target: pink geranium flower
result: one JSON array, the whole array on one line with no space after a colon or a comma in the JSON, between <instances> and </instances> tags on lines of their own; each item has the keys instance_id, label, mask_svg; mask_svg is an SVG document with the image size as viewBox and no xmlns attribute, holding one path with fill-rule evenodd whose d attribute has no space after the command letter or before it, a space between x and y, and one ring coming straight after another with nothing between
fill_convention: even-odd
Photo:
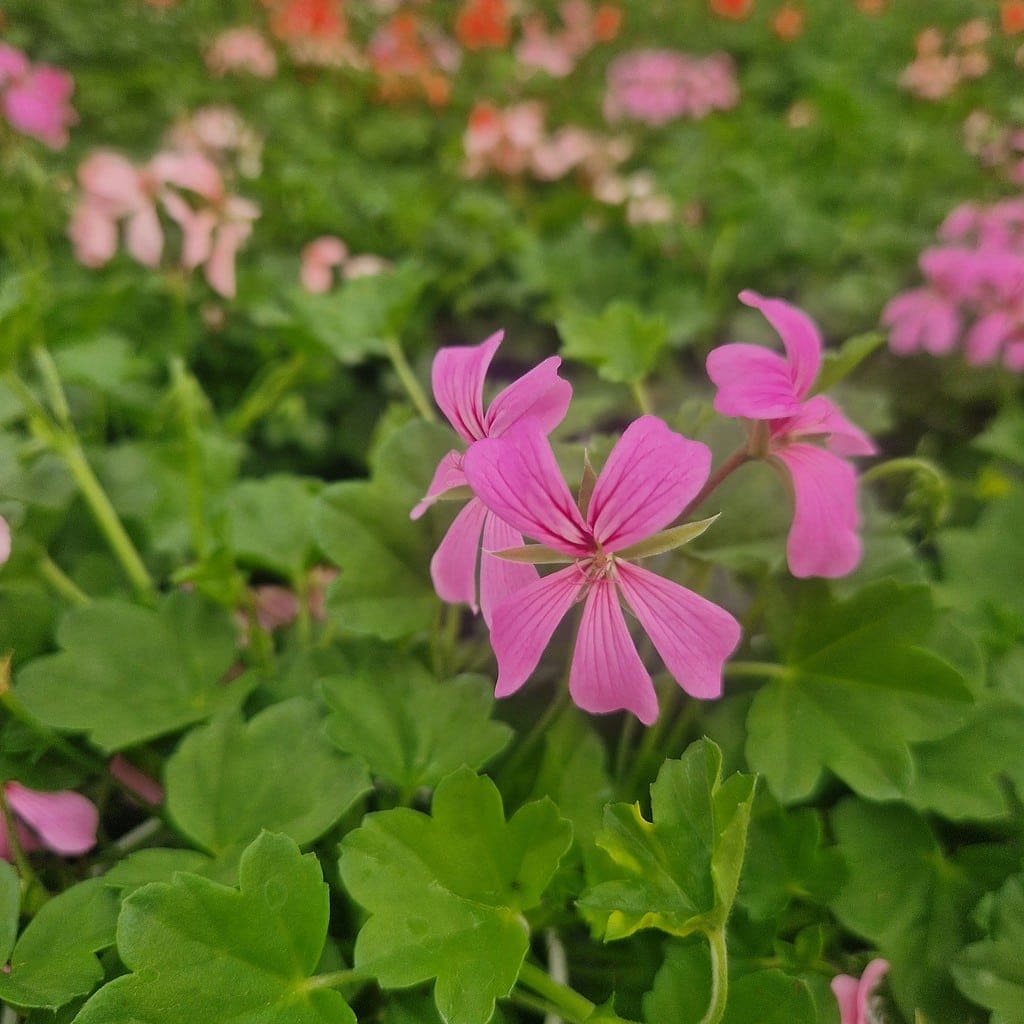
<instances>
[{"instance_id":1,"label":"pink geranium flower","mask_svg":"<svg viewBox=\"0 0 1024 1024\"><path fill-rule=\"evenodd\" d=\"M839 577L853 570L861 558L855 470L841 455L869 455L877 450L869 438L843 415L835 404L823 396L807 398L820 369L823 344L816 326L804 312L778 299L767 299L749 290L740 294L741 301L761 311L782 338L786 351L786 359L758 345L732 344L718 347L707 358L707 373L718 388L713 405L718 412L751 420L750 455L766 458L783 472L792 485L795 511L787 542L787 561L794 576ZM824 441L825 449L807 442L816 438Z\"/></svg>"},{"instance_id":2,"label":"pink geranium flower","mask_svg":"<svg viewBox=\"0 0 1024 1024\"><path fill-rule=\"evenodd\" d=\"M3 565L9 559L12 546L11 532L7 521L0 515L0 565Z\"/></svg>"},{"instance_id":3,"label":"pink geranium flower","mask_svg":"<svg viewBox=\"0 0 1024 1024\"><path fill-rule=\"evenodd\" d=\"M72 791L42 792L30 789L13 780L3 783L4 796L14 816L19 843L26 852L44 848L65 856L76 856L86 853L95 845L98 814L96 807L85 797ZM0 858L11 860L6 829L0 822Z\"/></svg>"},{"instance_id":4,"label":"pink geranium flower","mask_svg":"<svg viewBox=\"0 0 1024 1024\"><path fill-rule=\"evenodd\" d=\"M564 417L573 392L570 384L556 375L561 359L551 356L499 393L485 411L483 404L483 386L487 370L504 336L500 330L478 346L441 348L436 355L431 369L434 398L458 435L472 448L482 439L499 437L527 416L533 419L545 433L551 431ZM482 536L485 550L498 550L523 544L522 537L474 497L458 514L431 560L430 572L437 594L448 603L468 603L475 612L478 608L476 570ZM537 571L531 566L484 558L480 567L479 607L489 625L493 608L510 593L536 580ZM411 511L411 518L417 519L444 493L467 485L462 454L454 450L442 458L423 500Z\"/></svg>"},{"instance_id":5,"label":"pink geranium flower","mask_svg":"<svg viewBox=\"0 0 1024 1024\"><path fill-rule=\"evenodd\" d=\"M21 52L0 43L0 109L14 128L43 142L54 149L62 149L68 142L68 127L77 122L77 115L69 102L75 86L71 75L61 69L43 64L33 66Z\"/></svg>"},{"instance_id":6,"label":"pink geranium flower","mask_svg":"<svg viewBox=\"0 0 1024 1024\"><path fill-rule=\"evenodd\" d=\"M873 991L889 969L889 963L882 959L874 959L866 967L860 979L845 975L835 976L830 985L839 1005L841 1024L870 1024L876 1018L872 1016L871 1007Z\"/></svg>"},{"instance_id":7,"label":"pink geranium flower","mask_svg":"<svg viewBox=\"0 0 1024 1024\"><path fill-rule=\"evenodd\" d=\"M658 709L655 691L626 626L620 600L636 615L674 678L685 691L698 698L716 698L722 690L722 664L739 642L740 626L730 614L700 596L629 561L676 545L641 545L677 518L707 479L711 459L708 447L675 434L658 418L648 415L631 423L611 453L589 496L576 505L561 474L548 441L537 421L525 420L500 437L478 441L465 455L465 474L477 498L502 522L545 545L552 560L570 564L519 589L493 609L490 637L500 669L495 693L499 698L517 691L532 674L557 625L576 602L585 599L568 685L574 702L588 712L603 713L626 708L647 725L656 720ZM488 554L483 563L502 560Z\"/></svg>"}]
</instances>

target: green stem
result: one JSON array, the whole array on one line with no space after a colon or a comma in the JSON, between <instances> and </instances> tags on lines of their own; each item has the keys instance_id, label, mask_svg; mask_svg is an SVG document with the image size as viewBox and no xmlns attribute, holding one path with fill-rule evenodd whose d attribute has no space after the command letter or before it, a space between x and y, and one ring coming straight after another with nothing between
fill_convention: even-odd
<instances>
[{"instance_id":1,"label":"green stem","mask_svg":"<svg viewBox=\"0 0 1024 1024\"><path fill-rule=\"evenodd\" d=\"M501 766L500 773L503 777L507 778L527 760L550 726L570 700L567 686L562 686L554 700L550 703L544 713L538 718L530 731L517 746Z\"/></svg>"},{"instance_id":2,"label":"green stem","mask_svg":"<svg viewBox=\"0 0 1024 1024\"><path fill-rule=\"evenodd\" d=\"M241 437L259 420L269 413L298 381L305 369L308 359L304 353L296 353L285 364L269 369L243 398L239 406L225 421L225 428L229 434L235 437Z\"/></svg>"},{"instance_id":3,"label":"green stem","mask_svg":"<svg viewBox=\"0 0 1024 1024\"><path fill-rule=\"evenodd\" d=\"M709 944L711 959L711 973L712 989L708 1008L700 1024L720 1024L725 1014L728 992L728 959L725 930L724 926L706 934Z\"/></svg>"},{"instance_id":4,"label":"green stem","mask_svg":"<svg viewBox=\"0 0 1024 1024\"><path fill-rule=\"evenodd\" d=\"M646 765L658 751L667 750L662 741L666 729L672 717L680 690L671 680L660 702L660 711L655 724L647 728L637 749L627 781L627 793L632 794L636 791Z\"/></svg>"},{"instance_id":5,"label":"green stem","mask_svg":"<svg viewBox=\"0 0 1024 1024\"><path fill-rule=\"evenodd\" d=\"M37 563L40 573L46 581L54 590L71 603L80 606L88 605L91 599L59 567L48 555L42 554Z\"/></svg>"},{"instance_id":6,"label":"green stem","mask_svg":"<svg viewBox=\"0 0 1024 1024\"><path fill-rule=\"evenodd\" d=\"M395 337L387 340L387 354L397 375L412 403L423 418L427 421L433 423L437 422L437 416L408 361L400 344Z\"/></svg>"},{"instance_id":7,"label":"green stem","mask_svg":"<svg viewBox=\"0 0 1024 1024\"><path fill-rule=\"evenodd\" d=\"M553 980L548 974L538 967L528 962L524 962L520 970L518 983L529 989L557 1008L559 1015L574 1024L582 1024L591 1016L595 1009L595 1004L571 988Z\"/></svg>"},{"instance_id":8,"label":"green stem","mask_svg":"<svg viewBox=\"0 0 1024 1024\"><path fill-rule=\"evenodd\" d=\"M689 518L693 513L720 484L738 468L753 458L749 453L748 449L745 445L738 449L710 476L705 484L698 493L685 508L680 518Z\"/></svg>"},{"instance_id":9,"label":"green stem","mask_svg":"<svg viewBox=\"0 0 1024 1024\"><path fill-rule=\"evenodd\" d=\"M633 381L630 386L634 398L640 411L644 415L653 414L654 406L644 380Z\"/></svg>"},{"instance_id":10,"label":"green stem","mask_svg":"<svg viewBox=\"0 0 1024 1024\"><path fill-rule=\"evenodd\" d=\"M668 735L662 747L666 757L678 756L681 752L685 741L692 728L697 717L699 706L697 700L691 699L683 704L677 716L672 729Z\"/></svg>"},{"instance_id":11,"label":"green stem","mask_svg":"<svg viewBox=\"0 0 1024 1024\"><path fill-rule=\"evenodd\" d=\"M621 730L616 750L613 773L616 780L621 782L625 775L630 753L633 747L633 742L638 726L638 720L632 714L628 714Z\"/></svg>"},{"instance_id":12,"label":"green stem","mask_svg":"<svg viewBox=\"0 0 1024 1024\"><path fill-rule=\"evenodd\" d=\"M105 773L107 769L105 762L80 750L62 736L54 732L36 718L24 708L10 689L7 675L8 669L4 668L0 675L0 706L12 717L45 740L51 747L60 752L74 762L91 771Z\"/></svg>"},{"instance_id":13,"label":"green stem","mask_svg":"<svg viewBox=\"0 0 1024 1024\"><path fill-rule=\"evenodd\" d=\"M508 998L513 1004L542 1015L546 1018L552 1016L559 1017L559 1007L526 991L514 988Z\"/></svg>"},{"instance_id":14,"label":"green stem","mask_svg":"<svg viewBox=\"0 0 1024 1024\"><path fill-rule=\"evenodd\" d=\"M43 345L36 345L31 352L39 373L51 407L58 422L65 430L71 430L71 421L70 410L56 364L48 350Z\"/></svg>"},{"instance_id":15,"label":"green stem","mask_svg":"<svg viewBox=\"0 0 1024 1024\"><path fill-rule=\"evenodd\" d=\"M336 988L355 983L364 982L370 980L366 974L354 968L349 968L312 976L303 983L303 988L307 989L326 988Z\"/></svg>"},{"instance_id":16,"label":"green stem","mask_svg":"<svg viewBox=\"0 0 1024 1024\"><path fill-rule=\"evenodd\" d=\"M726 662L724 669L724 675L736 678L749 677L770 678L786 678L789 674L789 667L775 663L747 661Z\"/></svg>"},{"instance_id":17,"label":"green stem","mask_svg":"<svg viewBox=\"0 0 1024 1024\"><path fill-rule=\"evenodd\" d=\"M208 540L205 520L201 454L199 440L199 431L196 413L198 384L188 373L181 357L173 357L170 362L170 371L172 382L172 399L176 407L184 445L189 519L195 550L200 559L204 558L208 549Z\"/></svg>"}]
</instances>

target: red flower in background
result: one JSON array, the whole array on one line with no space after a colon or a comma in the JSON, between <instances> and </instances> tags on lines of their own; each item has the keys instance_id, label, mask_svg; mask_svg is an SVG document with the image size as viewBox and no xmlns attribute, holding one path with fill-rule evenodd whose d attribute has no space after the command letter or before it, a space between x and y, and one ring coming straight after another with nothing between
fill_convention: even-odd
<instances>
[{"instance_id":1,"label":"red flower in background","mask_svg":"<svg viewBox=\"0 0 1024 1024\"><path fill-rule=\"evenodd\" d=\"M1004 0L1000 9L1001 26L1005 35L1012 35L1024 31L1024 0Z\"/></svg>"},{"instance_id":2,"label":"red flower in background","mask_svg":"<svg viewBox=\"0 0 1024 1024\"><path fill-rule=\"evenodd\" d=\"M750 16L754 8L754 0L709 0L709 8L715 15L733 20L744 20Z\"/></svg>"},{"instance_id":3,"label":"red flower in background","mask_svg":"<svg viewBox=\"0 0 1024 1024\"><path fill-rule=\"evenodd\" d=\"M803 8L793 3L785 3L777 10L772 20L772 27L774 32L779 39L785 42L793 41L803 34L806 17Z\"/></svg>"},{"instance_id":4,"label":"red flower in background","mask_svg":"<svg viewBox=\"0 0 1024 1024\"><path fill-rule=\"evenodd\" d=\"M459 12L455 24L455 33L460 42L468 49L474 50L492 47L501 48L508 44L510 37L509 15L505 0L467 0Z\"/></svg>"},{"instance_id":5,"label":"red flower in background","mask_svg":"<svg viewBox=\"0 0 1024 1024\"><path fill-rule=\"evenodd\" d=\"M382 99L393 102L421 95L432 105L438 106L446 104L451 94L451 84L445 71L452 69L457 62L458 54L453 41L438 34L432 36L424 30L419 18L411 12L399 12L376 31L368 46L367 55L371 68L379 78L379 91Z\"/></svg>"},{"instance_id":6,"label":"red flower in background","mask_svg":"<svg viewBox=\"0 0 1024 1024\"><path fill-rule=\"evenodd\" d=\"M352 52L348 42L348 27L343 0L263 0L264 5L270 10L269 26L273 35L287 44L294 59L300 63L322 65L337 65L351 59Z\"/></svg>"}]
</instances>

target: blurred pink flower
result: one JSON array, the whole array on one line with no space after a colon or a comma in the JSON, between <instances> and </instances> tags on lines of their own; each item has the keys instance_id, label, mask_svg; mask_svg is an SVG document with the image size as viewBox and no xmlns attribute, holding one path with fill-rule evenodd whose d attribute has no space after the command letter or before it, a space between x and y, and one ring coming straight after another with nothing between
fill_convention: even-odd
<instances>
[{"instance_id":1,"label":"blurred pink flower","mask_svg":"<svg viewBox=\"0 0 1024 1024\"><path fill-rule=\"evenodd\" d=\"M565 77L572 73L581 57L594 47L596 43L612 40L618 33L622 17L620 9L606 3L595 10L586 0L564 0L559 9L561 25L557 30L550 30L543 15L533 13L522 21L522 37L515 51L516 60L523 66L542 70L553 77Z\"/></svg>"},{"instance_id":2,"label":"blurred pink flower","mask_svg":"<svg viewBox=\"0 0 1024 1024\"><path fill-rule=\"evenodd\" d=\"M164 791L158 782L133 764L119 752L112 758L108 765L109 774L124 787L140 798L146 803L154 807L162 805L164 798Z\"/></svg>"},{"instance_id":3,"label":"blurred pink flower","mask_svg":"<svg viewBox=\"0 0 1024 1024\"><path fill-rule=\"evenodd\" d=\"M517 589L493 608L490 637L499 667L495 696L507 696L519 689L534 671L558 624L578 601L585 601L569 677L570 696L579 707L594 714L626 709L648 726L658 717L655 689L627 628L620 601L639 619L672 676L687 693L706 700L721 695L723 663L739 642L740 626L729 613L690 591L631 562L644 556L633 548L663 529L679 516L707 479L711 458L709 448L673 432L657 417L643 416L628 427L609 456L583 508L578 507L564 481L542 426L533 417L525 418L501 436L480 440L465 453L465 474L479 501L499 520L550 549L551 561L572 563ZM504 561L486 543L483 563Z\"/></svg>"},{"instance_id":4,"label":"blurred pink flower","mask_svg":"<svg viewBox=\"0 0 1024 1024\"><path fill-rule=\"evenodd\" d=\"M718 388L713 407L723 415L743 417L751 422L750 453L766 459L792 483L795 511L787 542L787 560L793 576L839 577L851 572L861 559L855 469L841 456L874 454L875 446L826 396L808 397L820 369L823 345L817 327L805 313L782 300L767 299L749 290L739 294L742 302L759 310L781 337L786 351L786 358L758 345L728 344L714 349L707 358L707 372ZM824 441L824 448L805 442L816 437Z\"/></svg>"},{"instance_id":5,"label":"blurred pink flower","mask_svg":"<svg viewBox=\"0 0 1024 1024\"><path fill-rule=\"evenodd\" d=\"M841 1024L869 1024L876 1019L871 1009L873 992L890 967L888 962L882 959L874 959L866 967L860 979L845 975L839 975L833 978L831 987L839 1006Z\"/></svg>"},{"instance_id":6,"label":"blurred pink flower","mask_svg":"<svg viewBox=\"0 0 1024 1024\"><path fill-rule=\"evenodd\" d=\"M321 294L330 290L334 282L334 269L342 267L348 258L348 249L342 239L328 235L319 237L306 245L302 250L301 259L300 279L303 286L310 293Z\"/></svg>"},{"instance_id":7,"label":"blurred pink flower","mask_svg":"<svg viewBox=\"0 0 1024 1024\"><path fill-rule=\"evenodd\" d=\"M0 515L0 566L7 562L10 556L12 545L11 531L8 522Z\"/></svg>"},{"instance_id":8,"label":"blurred pink flower","mask_svg":"<svg viewBox=\"0 0 1024 1024\"><path fill-rule=\"evenodd\" d=\"M21 51L0 43L0 108L11 125L17 130L40 140L53 149L63 148L68 142L68 128L77 121L77 114L69 103L75 85L70 74L58 68L43 64L33 66Z\"/></svg>"},{"instance_id":9,"label":"blurred pink flower","mask_svg":"<svg viewBox=\"0 0 1024 1024\"><path fill-rule=\"evenodd\" d=\"M536 421L546 433L563 420L573 392L570 384L556 374L561 360L551 356L500 392L485 411L482 400L486 373L504 335L500 331L476 346L442 348L437 352L431 369L434 398L458 436L472 448L480 439L499 437L527 416ZM477 611L477 563L482 540L484 550L498 550L522 544L522 537L493 514L476 498L472 498L456 517L432 558L430 569L435 589L443 601L466 604ZM488 625L493 609L503 598L536 579L536 570L531 566L484 558L480 565L479 606ZM410 518L417 519L449 490L466 486L463 453L453 450L443 457L423 498L411 511Z\"/></svg>"},{"instance_id":10,"label":"blurred pink flower","mask_svg":"<svg viewBox=\"0 0 1024 1024\"><path fill-rule=\"evenodd\" d=\"M219 77L236 72L248 73L256 77L266 79L273 78L277 71L277 62L275 53L263 35L250 25L226 30L216 38L205 54L205 63L212 74Z\"/></svg>"},{"instance_id":11,"label":"blurred pink flower","mask_svg":"<svg viewBox=\"0 0 1024 1024\"><path fill-rule=\"evenodd\" d=\"M77 856L88 852L95 844L99 816L96 807L86 797L71 791L45 792L33 790L14 781L2 782L5 799L15 818L18 840L23 850L27 852L45 848L64 856ZM0 858L11 860L6 827L0 821Z\"/></svg>"},{"instance_id":12,"label":"blurred pink flower","mask_svg":"<svg viewBox=\"0 0 1024 1024\"><path fill-rule=\"evenodd\" d=\"M188 117L176 123L165 135L165 149L180 153L199 153L227 171L236 168L241 175L252 178L260 176L263 140L232 107L224 105L212 105L200 108Z\"/></svg>"}]
</instances>

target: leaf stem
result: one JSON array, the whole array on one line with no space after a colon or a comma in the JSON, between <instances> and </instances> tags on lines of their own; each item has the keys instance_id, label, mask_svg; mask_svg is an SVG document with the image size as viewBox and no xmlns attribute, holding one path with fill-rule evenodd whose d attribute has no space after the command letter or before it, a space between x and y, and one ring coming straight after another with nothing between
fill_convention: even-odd
<instances>
[{"instance_id":1,"label":"leaf stem","mask_svg":"<svg viewBox=\"0 0 1024 1024\"><path fill-rule=\"evenodd\" d=\"M574 1024L583 1024L595 1010L595 1004L568 986L555 981L540 968L528 962L524 962L520 970L518 982L554 1006L560 1015Z\"/></svg>"},{"instance_id":2,"label":"leaf stem","mask_svg":"<svg viewBox=\"0 0 1024 1024\"><path fill-rule=\"evenodd\" d=\"M364 982L370 980L369 976L360 970L353 968L349 968L312 976L303 982L303 988L307 989L326 988L336 988L355 983Z\"/></svg>"},{"instance_id":3,"label":"leaf stem","mask_svg":"<svg viewBox=\"0 0 1024 1024\"><path fill-rule=\"evenodd\" d=\"M506 778L526 760L558 715L569 702L568 688L563 686L544 712L536 721L530 731L517 746L501 766L500 774Z\"/></svg>"},{"instance_id":4,"label":"leaf stem","mask_svg":"<svg viewBox=\"0 0 1024 1024\"><path fill-rule=\"evenodd\" d=\"M282 365L271 368L257 381L242 399L238 408L226 418L224 425L227 432L234 437L241 437L258 421L270 412L300 379L308 361L306 353L298 352Z\"/></svg>"},{"instance_id":5,"label":"leaf stem","mask_svg":"<svg viewBox=\"0 0 1024 1024\"><path fill-rule=\"evenodd\" d=\"M643 380L636 380L631 383L630 387L638 407L642 415L648 415L653 413L654 409L650 394Z\"/></svg>"},{"instance_id":6,"label":"leaf stem","mask_svg":"<svg viewBox=\"0 0 1024 1024\"><path fill-rule=\"evenodd\" d=\"M751 456L746 445L738 449L714 472L710 476L705 484L684 510L680 518L688 518L724 480L745 463L752 460L753 456Z\"/></svg>"},{"instance_id":7,"label":"leaf stem","mask_svg":"<svg viewBox=\"0 0 1024 1024\"><path fill-rule=\"evenodd\" d=\"M387 353L393 367L408 396L419 413L428 422L437 423L437 417L432 406L409 363L397 338L389 338L386 343Z\"/></svg>"},{"instance_id":8,"label":"leaf stem","mask_svg":"<svg viewBox=\"0 0 1024 1024\"><path fill-rule=\"evenodd\" d=\"M725 1013L728 991L728 958L725 929L724 925L706 934L709 943L711 962L711 976L712 986L709 1006L700 1024L720 1024Z\"/></svg>"},{"instance_id":9,"label":"leaf stem","mask_svg":"<svg viewBox=\"0 0 1024 1024\"><path fill-rule=\"evenodd\" d=\"M78 606L83 606L89 604L91 600L78 586L45 552L38 560L37 564L41 575L54 590L71 603Z\"/></svg>"},{"instance_id":10,"label":"leaf stem","mask_svg":"<svg viewBox=\"0 0 1024 1024\"><path fill-rule=\"evenodd\" d=\"M728 676L742 677L784 678L789 675L789 667L769 662L747 661L734 661L725 663L724 674Z\"/></svg>"}]
</instances>

